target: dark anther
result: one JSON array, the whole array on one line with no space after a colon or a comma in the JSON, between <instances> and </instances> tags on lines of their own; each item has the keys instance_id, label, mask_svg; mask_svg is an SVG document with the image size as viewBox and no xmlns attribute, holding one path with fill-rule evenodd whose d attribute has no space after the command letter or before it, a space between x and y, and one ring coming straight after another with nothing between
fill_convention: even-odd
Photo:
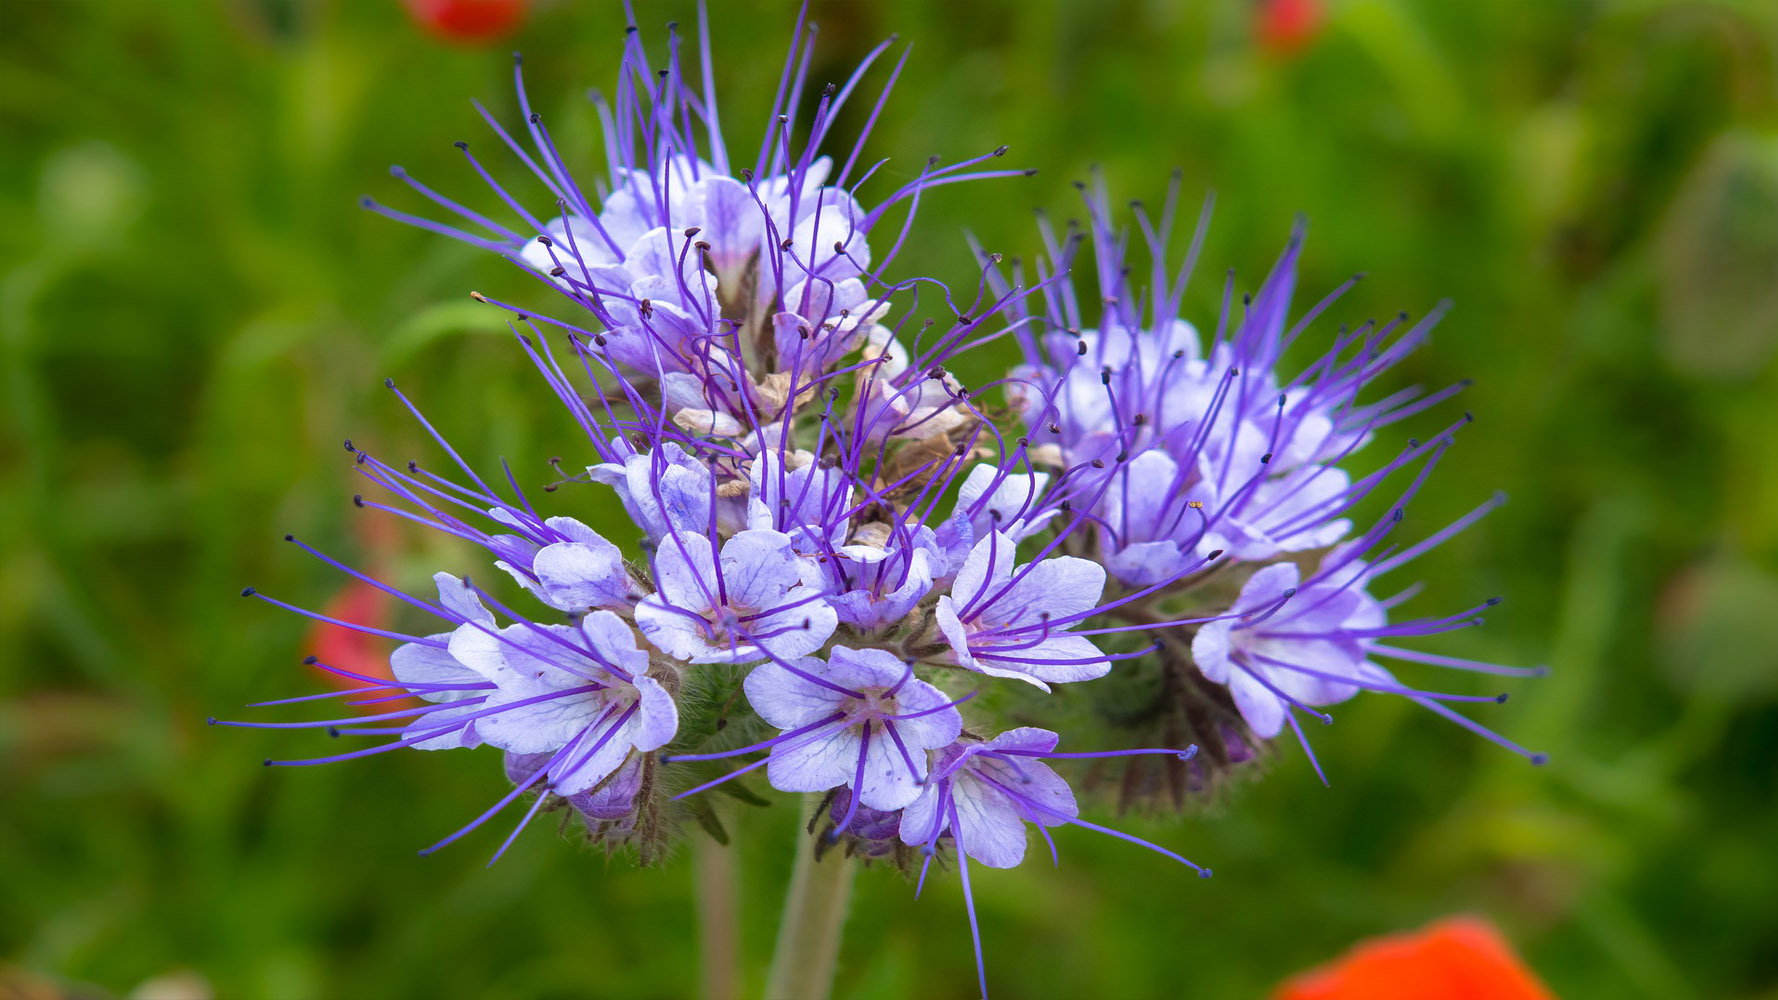
<instances>
[{"instance_id":1,"label":"dark anther","mask_svg":"<svg viewBox=\"0 0 1778 1000\"><path fill-rule=\"evenodd\" d=\"M994 150L992 155L996 157L1004 156L1010 147L1006 145L1001 145Z\"/></svg>"},{"instance_id":2,"label":"dark anther","mask_svg":"<svg viewBox=\"0 0 1778 1000\"><path fill-rule=\"evenodd\" d=\"M362 494L354 494L353 499L354 505L360 508L364 507L364 500Z\"/></svg>"},{"instance_id":3,"label":"dark anther","mask_svg":"<svg viewBox=\"0 0 1778 1000\"><path fill-rule=\"evenodd\" d=\"M1087 354L1088 350L1088 345L1084 339L1077 342L1077 356L1083 356Z\"/></svg>"},{"instance_id":4,"label":"dark anther","mask_svg":"<svg viewBox=\"0 0 1778 1000\"><path fill-rule=\"evenodd\" d=\"M542 120L541 114L534 112L529 117L530 124L541 124Z\"/></svg>"},{"instance_id":5,"label":"dark anther","mask_svg":"<svg viewBox=\"0 0 1778 1000\"><path fill-rule=\"evenodd\" d=\"M1268 464L1273 456L1271 452L1264 453L1260 460L1262 465L1264 464Z\"/></svg>"},{"instance_id":6,"label":"dark anther","mask_svg":"<svg viewBox=\"0 0 1778 1000\"><path fill-rule=\"evenodd\" d=\"M311 655L304 658L302 662L305 665L315 665L318 661L318 656Z\"/></svg>"},{"instance_id":7,"label":"dark anther","mask_svg":"<svg viewBox=\"0 0 1778 1000\"><path fill-rule=\"evenodd\" d=\"M821 97L825 98L829 98L833 97L836 91L836 86L830 82L824 86Z\"/></svg>"},{"instance_id":8,"label":"dark anther","mask_svg":"<svg viewBox=\"0 0 1778 1000\"><path fill-rule=\"evenodd\" d=\"M1091 465L1096 469L1103 469L1104 465L1103 461L1098 459L1092 459Z\"/></svg>"},{"instance_id":9,"label":"dark anther","mask_svg":"<svg viewBox=\"0 0 1778 1000\"><path fill-rule=\"evenodd\" d=\"M753 176L751 168L744 168L739 172L740 179L744 182L750 182Z\"/></svg>"},{"instance_id":10,"label":"dark anther","mask_svg":"<svg viewBox=\"0 0 1778 1000\"><path fill-rule=\"evenodd\" d=\"M344 449L349 452L353 452L355 450L352 442L349 438L344 441Z\"/></svg>"},{"instance_id":11,"label":"dark anther","mask_svg":"<svg viewBox=\"0 0 1778 1000\"><path fill-rule=\"evenodd\" d=\"M453 143L454 146L460 150L467 151L467 142L459 140Z\"/></svg>"},{"instance_id":12,"label":"dark anther","mask_svg":"<svg viewBox=\"0 0 1778 1000\"><path fill-rule=\"evenodd\" d=\"M293 534L287 533L283 536L285 541L290 542L294 542L295 540Z\"/></svg>"},{"instance_id":13,"label":"dark anther","mask_svg":"<svg viewBox=\"0 0 1778 1000\"><path fill-rule=\"evenodd\" d=\"M565 274L565 268L559 265L552 268L549 272L550 276L560 277Z\"/></svg>"},{"instance_id":14,"label":"dark anther","mask_svg":"<svg viewBox=\"0 0 1778 1000\"><path fill-rule=\"evenodd\" d=\"M687 240L699 234L701 231L700 227L691 227L684 229L682 234Z\"/></svg>"},{"instance_id":15,"label":"dark anther","mask_svg":"<svg viewBox=\"0 0 1778 1000\"><path fill-rule=\"evenodd\" d=\"M385 388L393 389L395 386L394 380L391 378L385 378L384 382Z\"/></svg>"},{"instance_id":16,"label":"dark anther","mask_svg":"<svg viewBox=\"0 0 1778 1000\"><path fill-rule=\"evenodd\" d=\"M1253 300L1251 293L1244 293L1242 298L1244 307L1250 307Z\"/></svg>"},{"instance_id":17,"label":"dark anther","mask_svg":"<svg viewBox=\"0 0 1778 1000\"><path fill-rule=\"evenodd\" d=\"M546 235L539 235L536 240L542 245L546 247L552 247L554 244L550 237Z\"/></svg>"},{"instance_id":18,"label":"dark anther","mask_svg":"<svg viewBox=\"0 0 1778 1000\"><path fill-rule=\"evenodd\" d=\"M787 252L793 248L794 240L790 238L786 238L780 245L780 249Z\"/></svg>"},{"instance_id":19,"label":"dark anther","mask_svg":"<svg viewBox=\"0 0 1778 1000\"><path fill-rule=\"evenodd\" d=\"M368 209L374 208L376 204L374 200L368 196L361 196L359 201L361 208Z\"/></svg>"},{"instance_id":20,"label":"dark anther","mask_svg":"<svg viewBox=\"0 0 1778 1000\"><path fill-rule=\"evenodd\" d=\"M341 735L341 733L337 726L329 726L326 731L330 737L337 738Z\"/></svg>"},{"instance_id":21,"label":"dark anther","mask_svg":"<svg viewBox=\"0 0 1778 1000\"><path fill-rule=\"evenodd\" d=\"M1220 549L1212 550L1207 556L1207 561L1213 561L1223 555L1224 550Z\"/></svg>"},{"instance_id":22,"label":"dark anther","mask_svg":"<svg viewBox=\"0 0 1778 1000\"><path fill-rule=\"evenodd\" d=\"M1137 413L1132 416L1131 421L1132 425L1137 427L1144 426L1146 422L1146 415L1142 413Z\"/></svg>"},{"instance_id":23,"label":"dark anther","mask_svg":"<svg viewBox=\"0 0 1778 1000\"><path fill-rule=\"evenodd\" d=\"M250 586L242 589L241 594L242 597L250 597L256 594L256 589Z\"/></svg>"}]
</instances>

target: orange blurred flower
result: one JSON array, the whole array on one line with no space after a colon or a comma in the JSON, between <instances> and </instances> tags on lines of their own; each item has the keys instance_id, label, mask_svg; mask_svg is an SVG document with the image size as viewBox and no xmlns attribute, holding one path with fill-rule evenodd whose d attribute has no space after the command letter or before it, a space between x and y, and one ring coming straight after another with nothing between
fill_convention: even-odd
<instances>
[{"instance_id":1,"label":"orange blurred flower","mask_svg":"<svg viewBox=\"0 0 1778 1000\"><path fill-rule=\"evenodd\" d=\"M522 22L527 6L526 0L405 0L405 4L415 20L432 34L447 41L467 43L491 42L510 34Z\"/></svg>"},{"instance_id":2,"label":"orange blurred flower","mask_svg":"<svg viewBox=\"0 0 1778 1000\"><path fill-rule=\"evenodd\" d=\"M1443 920L1414 933L1385 936L1362 941L1337 961L1289 980L1276 991L1272 1000L1554 1000L1554 996L1521 961L1497 930L1485 921L1467 916Z\"/></svg>"},{"instance_id":3,"label":"orange blurred flower","mask_svg":"<svg viewBox=\"0 0 1778 1000\"><path fill-rule=\"evenodd\" d=\"M1324 12L1321 0L1259 0L1255 20L1255 30L1261 47L1274 55L1292 55L1304 49L1313 39L1322 24Z\"/></svg>"}]
</instances>

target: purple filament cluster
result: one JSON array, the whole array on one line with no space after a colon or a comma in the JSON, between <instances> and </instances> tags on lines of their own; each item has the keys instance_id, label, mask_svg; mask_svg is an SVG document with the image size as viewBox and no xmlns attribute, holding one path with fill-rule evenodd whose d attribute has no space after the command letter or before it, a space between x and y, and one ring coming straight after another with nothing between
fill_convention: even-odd
<instances>
[{"instance_id":1,"label":"purple filament cluster","mask_svg":"<svg viewBox=\"0 0 1778 1000\"><path fill-rule=\"evenodd\" d=\"M903 50L871 97L864 84L895 40L874 48L846 81L816 90L808 76L815 31L799 19L758 150L730 150L719 120L707 21L700 10L695 65L674 29L658 66L631 27L614 91L593 101L605 138L604 163L571 170L514 71L521 120L510 126L482 108L499 154L528 167L542 198L495 183L479 151L457 144L485 191L476 209L394 170L431 207L412 214L365 199L367 209L490 250L536 281L554 309L476 298L510 313L515 340L583 436L586 464L540 513L509 469L484 479L390 382L449 462L448 472L346 446L368 487L357 503L485 549L499 575L436 574L436 594L406 594L297 541L308 552L436 622L412 633L321 616L248 589L244 593L336 626L399 640L388 680L316 664L361 686L342 695L354 712L310 722L224 722L373 739L367 747L271 765L322 764L400 749L501 748L510 786L484 813L425 850L452 844L531 794L495 859L543 808L569 807L611 838L629 837L711 788L758 771L777 792L830 794L826 838L869 858L914 855L922 884L935 859L954 866L968 892L971 862L997 869L1020 864L1033 828L1056 857L1051 830L1075 826L1121 839L1209 877L1210 871L1167 848L1082 818L1073 790L1052 765L1080 759L1205 764L1195 745L1061 752L1058 732L1012 724L973 699L993 685L1020 692L1023 719L1080 685L1165 659L1228 711L1216 739L1237 762L1288 729L1321 773L1301 724L1362 691L1403 697L1539 764L1544 760L1450 706L1505 698L1419 690L1382 663L1511 676L1538 672L1419 651L1412 640L1478 624L1488 602L1452 614L1400 617L1413 586L1375 597L1383 578L1475 522L1499 497L1423 540L1398 539L1403 511L1468 422L1467 416L1350 474L1347 461L1391 426L1461 391L1373 391L1444 313L1309 332L1353 281L1293 316L1300 225L1255 295L1236 296L1232 273L1210 337L1184 317L1183 298L1211 214L1207 201L1180 263L1168 262L1179 202L1177 177L1158 216L1137 205L1119 222L1101 178L1080 186L1087 220L1060 231L1042 221L1033 271L981 250L969 294L918 270L910 240L921 201L937 187L1028 174L999 166L1004 146L944 165L936 157L899 184L863 151L908 55ZM964 353L1008 337L1024 358L1002 381L969 388L948 369ZM642 540L621 546L575 518L615 497ZM872 102L860 134L836 147L831 125L852 101ZM687 706L727 697L715 730L687 730Z\"/></svg>"}]
</instances>

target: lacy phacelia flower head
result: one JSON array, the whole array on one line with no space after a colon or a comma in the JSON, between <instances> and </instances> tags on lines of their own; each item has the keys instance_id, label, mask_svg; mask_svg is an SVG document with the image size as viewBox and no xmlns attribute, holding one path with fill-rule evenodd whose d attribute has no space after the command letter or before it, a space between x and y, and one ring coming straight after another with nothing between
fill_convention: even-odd
<instances>
[{"instance_id":1,"label":"lacy phacelia flower head","mask_svg":"<svg viewBox=\"0 0 1778 1000\"><path fill-rule=\"evenodd\" d=\"M1488 603L1453 616L1391 620L1412 591L1374 598L1375 581L1476 521L1497 499L1416 544L1393 543L1405 506L1452 443L1458 421L1354 478L1340 464L1390 425L1454 393L1359 395L1425 337L1434 319L1342 329L1326 352L1297 369L1284 358L1329 300L1290 320L1300 228L1258 293L1225 312L1207 343L1180 313L1186 274L1163 265L1174 197L1158 227L1136 216L1154 258L1150 288L1135 288L1101 187L1087 197L1101 316L1085 321L1069 277L1086 236L1041 231L1049 252L1033 284L985 253L973 299L928 275L890 279L920 199L937 186L1022 172L975 169L1004 150L920 173L869 205L862 135L836 167L822 145L882 46L842 85L821 90L800 148L792 137L807 92L808 38L799 27L760 150L743 168L724 145L708 65L693 88L677 56L656 73L632 31L614 98L597 106L607 141L600 179L580 182L519 90L529 150L488 114L496 133L558 199L548 210L494 186L506 223L407 181L486 236L377 208L491 250L534 276L567 317L511 306L516 340L582 435L585 473L562 474L540 514L509 472L499 489L475 471L392 385L462 476L347 449L373 491L355 501L479 547L514 606L465 576L438 573L435 597L410 595L303 547L437 623L410 632L313 615L324 623L397 640L389 680L317 663L360 687L349 693L372 714L270 726L385 738L371 747L283 764L322 763L401 749L500 748L510 789L436 848L463 837L529 793L534 798L495 856L544 808L572 808L607 848L632 845L648 863L685 818L721 829L704 791L758 773L776 791L824 796L827 820L809 831L857 855L920 870L952 862L968 893L970 861L1000 869L1024 860L1029 831L1081 826L1139 845L1209 875L1177 853L1081 817L1109 768L1122 768L1120 805L1163 789L1179 804L1288 729L1308 748L1299 720L1365 690L1402 696L1540 761L1447 705L1499 696L1427 693L1396 679L1379 660L1512 675L1526 671L1420 651L1397 642L1474 625ZM1026 361L1001 387L1023 428L1016 438L945 367L953 357L1011 331ZM1138 748L1058 753L1059 733L1022 724L1054 717L1094 744ZM1364 531L1360 505L1399 473L1408 482ZM895 207L906 207L887 249L871 246ZM1081 800L1062 775L1082 766Z\"/></svg>"}]
</instances>

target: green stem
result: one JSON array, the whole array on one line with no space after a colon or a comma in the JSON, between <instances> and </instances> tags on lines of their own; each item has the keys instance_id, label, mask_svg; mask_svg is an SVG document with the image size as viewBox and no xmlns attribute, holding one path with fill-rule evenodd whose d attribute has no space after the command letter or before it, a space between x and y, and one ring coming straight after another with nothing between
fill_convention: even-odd
<instances>
[{"instance_id":1,"label":"green stem","mask_svg":"<svg viewBox=\"0 0 1778 1000\"><path fill-rule=\"evenodd\" d=\"M766 1000L824 1000L830 995L856 863L841 850L830 850L818 861L815 856L816 838L808 834L806 829L820 807L821 795L812 795L806 803L803 822L797 827L798 843L796 858L765 994Z\"/></svg>"},{"instance_id":2,"label":"green stem","mask_svg":"<svg viewBox=\"0 0 1778 1000\"><path fill-rule=\"evenodd\" d=\"M694 836L693 841L697 911L701 965L701 997L705 1000L739 1000L737 925L737 874L732 845L721 845L708 836Z\"/></svg>"}]
</instances>

